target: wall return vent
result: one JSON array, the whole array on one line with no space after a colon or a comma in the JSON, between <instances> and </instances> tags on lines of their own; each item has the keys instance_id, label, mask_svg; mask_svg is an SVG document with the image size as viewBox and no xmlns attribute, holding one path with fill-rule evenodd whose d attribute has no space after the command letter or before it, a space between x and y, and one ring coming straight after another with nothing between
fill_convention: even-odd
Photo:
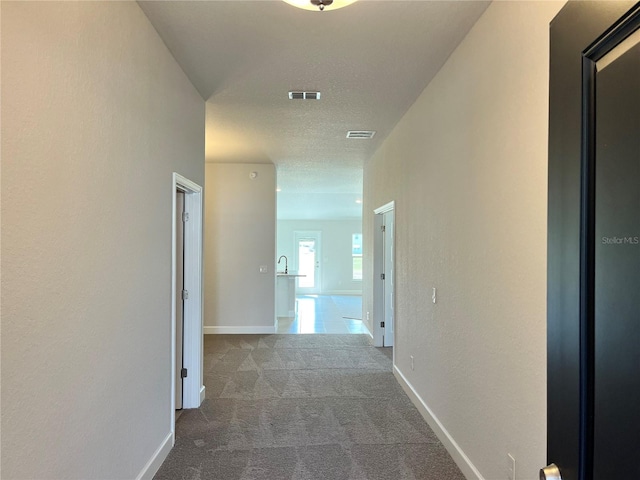
<instances>
[{"instance_id":1,"label":"wall return vent","mask_svg":"<svg viewBox=\"0 0 640 480\"><path fill-rule=\"evenodd\" d=\"M297 99L302 100L319 100L322 92L316 91L289 91L289 99L293 100Z\"/></svg>"},{"instance_id":2,"label":"wall return vent","mask_svg":"<svg viewBox=\"0 0 640 480\"><path fill-rule=\"evenodd\" d=\"M366 139L370 139L374 136L376 132L374 131L348 131L346 136L347 138Z\"/></svg>"}]
</instances>

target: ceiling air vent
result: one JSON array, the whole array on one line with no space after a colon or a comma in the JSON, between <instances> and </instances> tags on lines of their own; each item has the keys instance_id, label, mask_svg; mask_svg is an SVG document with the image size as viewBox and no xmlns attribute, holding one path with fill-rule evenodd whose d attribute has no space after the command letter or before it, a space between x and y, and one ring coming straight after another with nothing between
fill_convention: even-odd
<instances>
[{"instance_id":1,"label":"ceiling air vent","mask_svg":"<svg viewBox=\"0 0 640 480\"><path fill-rule=\"evenodd\" d=\"M348 131L347 134L347 138L367 139L371 139L375 134L377 132L373 131Z\"/></svg>"},{"instance_id":2,"label":"ceiling air vent","mask_svg":"<svg viewBox=\"0 0 640 480\"><path fill-rule=\"evenodd\" d=\"M299 91L289 91L289 99L314 100L319 100L322 92L315 91L311 92Z\"/></svg>"}]
</instances>

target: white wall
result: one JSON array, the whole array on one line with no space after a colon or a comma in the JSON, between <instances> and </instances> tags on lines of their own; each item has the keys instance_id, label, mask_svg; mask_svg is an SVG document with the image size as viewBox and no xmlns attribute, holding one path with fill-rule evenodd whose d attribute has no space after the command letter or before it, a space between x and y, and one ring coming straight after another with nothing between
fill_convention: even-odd
<instances>
[{"instance_id":1,"label":"white wall","mask_svg":"<svg viewBox=\"0 0 640 480\"><path fill-rule=\"evenodd\" d=\"M204 242L205 258L204 333L275 333L275 254L276 224L276 176L274 164L227 164L207 163L205 168L206 174L205 219L205 237ZM267 265L268 273L260 273L260 265ZM250 178L251 171L258 173L255 179Z\"/></svg>"},{"instance_id":2,"label":"white wall","mask_svg":"<svg viewBox=\"0 0 640 480\"><path fill-rule=\"evenodd\" d=\"M2 2L2 478L71 479L135 478L169 436L171 405L171 244L172 172L176 171L202 185L204 178L204 104L135 2Z\"/></svg>"},{"instance_id":3,"label":"white wall","mask_svg":"<svg viewBox=\"0 0 640 480\"><path fill-rule=\"evenodd\" d=\"M321 231L321 264L322 268L321 293L327 295L360 295L362 291L362 281L353 281L352 268L352 234L357 233L362 233L362 219L344 219L340 220L277 220L277 258L284 254L288 257L290 271L296 269L295 260L295 231ZM278 269L283 270L285 265L281 264Z\"/></svg>"},{"instance_id":4,"label":"white wall","mask_svg":"<svg viewBox=\"0 0 640 480\"><path fill-rule=\"evenodd\" d=\"M563 4L554 2L493 2L377 152L365 165L364 186L365 281L364 286L364 311L372 311L372 257L373 209L395 199L396 203L396 365L461 450L485 479L507 479L507 452L516 456L518 480L537 478L537 471L545 462L546 436L546 227L548 76L548 24ZM431 303L431 287L438 288L438 304ZM410 368L410 355L415 356L415 371ZM469 478L475 478L469 465L465 469Z\"/></svg>"}]
</instances>

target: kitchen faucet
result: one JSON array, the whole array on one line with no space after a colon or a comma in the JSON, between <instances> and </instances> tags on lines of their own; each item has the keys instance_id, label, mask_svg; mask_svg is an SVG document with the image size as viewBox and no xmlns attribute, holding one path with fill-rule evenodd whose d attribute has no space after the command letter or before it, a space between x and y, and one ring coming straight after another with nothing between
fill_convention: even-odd
<instances>
[{"instance_id":1,"label":"kitchen faucet","mask_svg":"<svg viewBox=\"0 0 640 480\"><path fill-rule=\"evenodd\" d=\"M277 264L280 264L282 258L286 259L285 260L285 269L284 273L287 274L288 274L288 260L286 256L285 255L281 255L283 256L280 256L277 262Z\"/></svg>"}]
</instances>

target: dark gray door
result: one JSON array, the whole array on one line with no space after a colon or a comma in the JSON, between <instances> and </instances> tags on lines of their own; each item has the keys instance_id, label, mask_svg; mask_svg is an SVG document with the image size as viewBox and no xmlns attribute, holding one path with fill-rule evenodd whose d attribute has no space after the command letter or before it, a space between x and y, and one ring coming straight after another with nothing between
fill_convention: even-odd
<instances>
[{"instance_id":1,"label":"dark gray door","mask_svg":"<svg viewBox=\"0 0 640 480\"><path fill-rule=\"evenodd\" d=\"M557 465L563 480L640 480L640 261L640 5L629 2L570 2L551 23L548 280L548 461Z\"/></svg>"},{"instance_id":2,"label":"dark gray door","mask_svg":"<svg viewBox=\"0 0 640 480\"><path fill-rule=\"evenodd\" d=\"M608 64L606 56L597 65L595 98L596 102L595 117L595 292L594 427L594 479L620 478L640 479L640 331L640 70L640 41L632 37L630 48L619 57L615 49L610 55L617 58Z\"/></svg>"}]
</instances>

